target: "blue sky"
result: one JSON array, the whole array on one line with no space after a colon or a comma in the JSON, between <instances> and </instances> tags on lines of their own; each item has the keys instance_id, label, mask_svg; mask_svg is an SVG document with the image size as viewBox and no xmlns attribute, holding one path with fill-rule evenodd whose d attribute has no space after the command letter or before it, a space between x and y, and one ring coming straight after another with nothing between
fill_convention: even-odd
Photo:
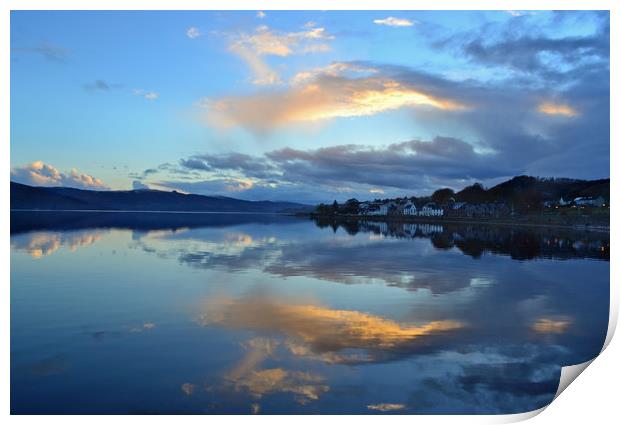
<instances>
[{"instance_id":1,"label":"blue sky","mask_svg":"<svg viewBox=\"0 0 620 425\"><path fill-rule=\"evenodd\" d=\"M444 185L458 189L477 181L489 185L517 174L594 178L609 177L609 16L608 12L442 11L290 12L286 11L11 12L11 179L30 184L119 189L150 188L256 199L293 200L308 202L427 194Z\"/></svg>"}]
</instances>

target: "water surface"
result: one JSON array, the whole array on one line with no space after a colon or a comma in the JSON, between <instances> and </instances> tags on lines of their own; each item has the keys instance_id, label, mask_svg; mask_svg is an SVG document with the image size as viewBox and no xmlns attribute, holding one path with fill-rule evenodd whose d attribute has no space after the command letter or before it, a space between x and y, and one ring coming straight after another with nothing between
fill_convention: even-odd
<instances>
[{"instance_id":1,"label":"water surface","mask_svg":"<svg viewBox=\"0 0 620 425\"><path fill-rule=\"evenodd\" d=\"M587 361L598 353L606 336L609 306L609 234L541 228L313 221L278 215L157 214L20 212L11 214L11 410L15 413L514 413L532 410L550 403L557 389L561 366Z\"/></svg>"}]
</instances>

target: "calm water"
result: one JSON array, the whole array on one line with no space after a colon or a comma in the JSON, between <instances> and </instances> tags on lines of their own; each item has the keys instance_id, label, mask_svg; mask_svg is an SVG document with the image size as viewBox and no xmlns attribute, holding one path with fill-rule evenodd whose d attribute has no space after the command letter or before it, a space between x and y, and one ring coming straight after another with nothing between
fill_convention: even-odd
<instances>
[{"instance_id":1,"label":"calm water","mask_svg":"<svg viewBox=\"0 0 620 425\"><path fill-rule=\"evenodd\" d=\"M80 213L11 213L11 406L13 413L515 413L535 409L551 402L557 388L561 366L587 361L600 351L607 329L609 298L609 235L555 230L477 226L391 225L384 223L324 223L272 215Z\"/></svg>"}]
</instances>

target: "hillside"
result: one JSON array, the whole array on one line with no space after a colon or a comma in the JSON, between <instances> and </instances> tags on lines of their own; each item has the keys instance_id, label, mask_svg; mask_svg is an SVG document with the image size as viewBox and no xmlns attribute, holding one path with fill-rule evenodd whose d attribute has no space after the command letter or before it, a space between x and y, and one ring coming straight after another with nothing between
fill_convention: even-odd
<instances>
[{"instance_id":1,"label":"hillside","mask_svg":"<svg viewBox=\"0 0 620 425\"><path fill-rule=\"evenodd\" d=\"M567 200L579 197L596 197L601 196L608 201L610 196L610 179L590 180L581 180L562 178L540 178L528 176L518 176L487 189L478 184L467 187L455 194L455 200L465 202L485 202L502 201L517 204L537 204L549 200L557 200L561 198Z\"/></svg>"},{"instance_id":2,"label":"hillside","mask_svg":"<svg viewBox=\"0 0 620 425\"><path fill-rule=\"evenodd\" d=\"M287 202L255 201L248 201L225 197L216 197L151 190L107 191L84 190L64 187L37 187L11 182L11 209L60 210L105 210L128 211L182 211L205 212L242 212L267 213L304 211L312 208L302 204Z\"/></svg>"}]
</instances>

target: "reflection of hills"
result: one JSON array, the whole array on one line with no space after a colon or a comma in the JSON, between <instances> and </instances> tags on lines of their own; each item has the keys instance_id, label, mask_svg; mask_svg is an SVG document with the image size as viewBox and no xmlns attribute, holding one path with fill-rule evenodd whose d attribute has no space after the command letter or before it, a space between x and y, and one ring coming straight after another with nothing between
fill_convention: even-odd
<instances>
[{"instance_id":1,"label":"reflection of hills","mask_svg":"<svg viewBox=\"0 0 620 425\"><path fill-rule=\"evenodd\" d=\"M298 218L280 214L200 213L165 213L141 212L137 213L129 212L54 212L20 211L11 213L10 232L14 234L37 230L71 230L93 228L116 228L148 231L170 229L208 227L221 227L252 223L268 224L276 223L299 222Z\"/></svg>"},{"instance_id":2,"label":"reflection of hills","mask_svg":"<svg viewBox=\"0 0 620 425\"><path fill-rule=\"evenodd\" d=\"M316 220L316 225L322 228L331 227L335 232L340 226L349 234L354 235L360 232L368 232L379 235L400 238L428 238L436 249L449 249L456 247L465 254L477 258L487 252L495 254L506 255L518 260L528 260L538 258L567 259L572 258L588 258L609 260L610 239L608 233L577 231L569 229L539 227L535 228L465 224L439 224L353 221Z\"/></svg>"}]
</instances>

